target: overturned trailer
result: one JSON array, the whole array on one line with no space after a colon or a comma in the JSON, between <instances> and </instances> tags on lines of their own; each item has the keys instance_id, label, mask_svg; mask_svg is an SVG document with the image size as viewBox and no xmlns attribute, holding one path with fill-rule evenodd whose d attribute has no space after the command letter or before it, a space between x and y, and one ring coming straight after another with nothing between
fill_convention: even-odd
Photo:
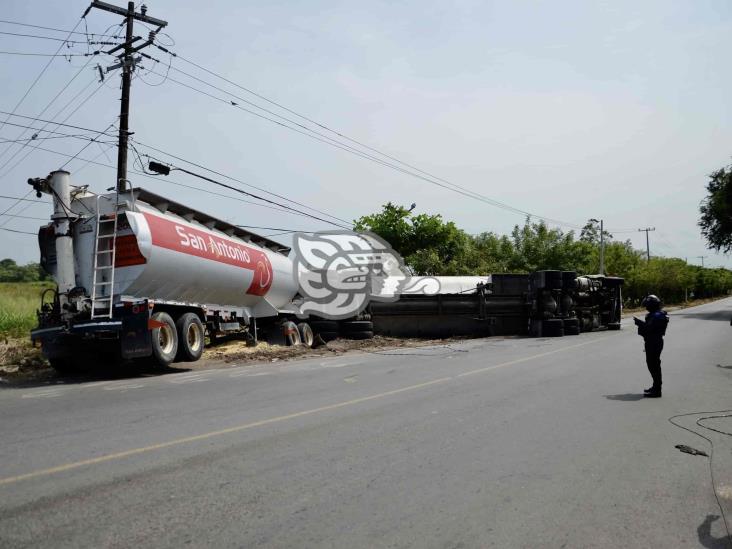
<instances>
[{"instance_id":1,"label":"overturned trailer","mask_svg":"<svg viewBox=\"0 0 732 549\"><path fill-rule=\"evenodd\" d=\"M441 289L434 295L402 295L398 301L391 303L373 302L370 307L375 333L396 336L441 337L465 335L530 335L536 337L555 337L605 329L619 330L622 311L622 278L599 275L579 276L575 272L546 270L527 274L494 274L483 277L437 277Z\"/></svg>"}]
</instances>

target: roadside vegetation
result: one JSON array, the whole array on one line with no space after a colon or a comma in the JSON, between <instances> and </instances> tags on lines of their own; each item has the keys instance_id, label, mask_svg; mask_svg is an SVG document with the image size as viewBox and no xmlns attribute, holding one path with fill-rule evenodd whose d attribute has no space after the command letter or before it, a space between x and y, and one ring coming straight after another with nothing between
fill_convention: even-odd
<instances>
[{"instance_id":1,"label":"roadside vegetation","mask_svg":"<svg viewBox=\"0 0 732 549\"><path fill-rule=\"evenodd\" d=\"M591 219L579 233L549 227L543 222L533 222L528 218L523 225L516 225L510 235L501 235L490 232L472 235L457 227L454 222L443 220L440 215L420 214L414 215L404 207L388 203L378 213L362 217L355 221L356 230L372 231L386 240L404 259L414 275L486 275L492 273L522 273L545 269L575 271L581 274L595 274L599 272L600 248L600 231L598 222ZM653 256L648 261L643 251L634 249L629 241L615 240L612 234L605 232L605 274L623 277L625 281L623 292L627 306L636 305L648 293L656 293L668 304L677 304L692 298L708 298L726 295L732 288L732 271L721 268L704 268L686 263L683 259Z\"/></svg>"},{"instance_id":2,"label":"roadside vegetation","mask_svg":"<svg viewBox=\"0 0 732 549\"><path fill-rule=\"evenodd\" d=\"M8 337L27 337L31 329L36 325L37 321L35 312L39 307L41 291L52 286L50 282L36 282L14 283L0 282L0 335Z\"/></svg>"}]
</instances>

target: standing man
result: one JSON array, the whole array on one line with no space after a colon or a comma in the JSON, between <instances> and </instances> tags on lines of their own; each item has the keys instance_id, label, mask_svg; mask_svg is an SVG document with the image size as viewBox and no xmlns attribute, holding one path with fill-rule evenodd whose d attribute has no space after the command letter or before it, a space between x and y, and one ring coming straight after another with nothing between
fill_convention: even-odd
<instances>
[{"instance_id":1,"label":"standing man","mask_svg":"<svg viewBox=\"0 0 732 549\"><path fill-rule=\"evenodd\" d=\"M662 394L662 377L660 356L663 349L663 340L669 320L667 313L661 309L662 305L661 300L656 296L651 294L644 298L642 304L648 311L644 321L634 317L634 321L638 328L638 334L644 338L647 366L653 381L652 387L644 390L644 396L650 398L660 398Z\"/></svg>"}]
</instances>

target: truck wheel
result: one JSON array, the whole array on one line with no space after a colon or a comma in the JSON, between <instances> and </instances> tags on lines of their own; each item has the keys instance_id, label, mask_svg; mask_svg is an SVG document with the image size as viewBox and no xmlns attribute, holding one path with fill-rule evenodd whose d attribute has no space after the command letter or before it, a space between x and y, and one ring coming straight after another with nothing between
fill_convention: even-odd
<instances>
[{"instance_id":1,"label":"truck wheel","mask_svg":"<svg viewBox=\"0 0 732 549\"><path fill-rule=\"evenodd\" d=\"M78 372L79 370L71 360L67 358L53 358L48 360L52 368L58 373L64 375L72 374Z\"/></svg>"},{"instance_id":2,"label":"truck wheel","mask_svg":"<svg viewBox=\"0 0 732 549\"><path fill-rule=\"evenodd\" d=\"M297 325L291 321L287 321L282 324L282 332L285 341L285 345L289 346L293 346L300 345L302 342L299 331Z\"/></svg>"},{"instance_id":3,"label":"truck wheel","mask_svg":"<svg viewBox=\"0 0 732 549\"><path fill-rule=\"evenodd\" d=\"M609 323L607 326L608 330L614 330L614 331L622 329L621 328L621 323Z\"/></svg>"},{"instance_id":4,"label":"truck wheel","mask_svg":"<svg viewBox=\"0 0 732 549\"><path fill-rule=\"evenodd\" d=\"M309 348L313 347L314 339L314 334L312 329L309 324L305 322L297 323L297 328L299 333L302 344Z\"/></svg>"},{"instance_id":5,"label":"truck wheel","mask_svg":"<svg viewBox=\"0 0 732 549\"><path fill-rule=\"evenodd\" d=\"M542 337L560 337L564 335L564 330L563 321L560 319L550 319L542 321Z\"/></svg>"},{"instance_id":6,"label":"truck wheel","mask_svg":"<svg viewBox=\"0 0 732 549\"><path fill-rule=\"evenodd\" d=\"M344 334L343 335L344 338L352 340L362 340L373 339L374 335L374 331L357 331Z\"/></svg>"},{"instance_id":7,"label":"truck wheel","mask_svg":"<svg viewBox=\"0 0 732 549\"><path fill-rule=\"evenodd\" d=\"M202 356L205 344L204 339L205 334L203 325L199 317L193 313L189 312L184 314L178 319L176 323L178 339L178 357L182 360L190 362L197 361Z\"/></svg>"},{"instance_id":8,"label":"truck wheel","mask_svg":"<svg viewBox=\"0 0 732 549\"><path fill-rule=\"evenodd\" d=\"M564 335L580 335L580 329L579 320L575 318L567 318L569 319L564 319L563 323Z\"/></svg>"},{"instance_id":9,"label":"truck wheel","mask_svg":"<svg viewBox=\"0 0 732 549\"><path fill-rule=\"evenodd\" d=\"M170 365L175 359L178 348L178 338L176 326L172 318L168 313L162 312L157 312L152 315L152 320L164 324L164 326L153 328L151 331L153 357L158 366L164 368Z\"/></svg>"},{"instance_id":10,"label":"truck wheel","mask_svg":"<svg viewBox=\"0 0 732 549\"><path fill-rule=\"evenodd\" d=\"M338 333L339 329L339 324L337 321L327 320L314 320L310 322L310 326L316 334L321 334L324 332L333 332Z\"/></svg>"},{"instance_id":11,"label":"truck wheel","mask_svg":"<svg viewBox=\"0 0 732 549\"><path fill-rule=\"evenodd\" d=\"M369 331L373 332L373 322L369 321L343 321L340 327L344 337L348 338L350 333L361 332L365 332Z\"/></svg>"}]
</instances>

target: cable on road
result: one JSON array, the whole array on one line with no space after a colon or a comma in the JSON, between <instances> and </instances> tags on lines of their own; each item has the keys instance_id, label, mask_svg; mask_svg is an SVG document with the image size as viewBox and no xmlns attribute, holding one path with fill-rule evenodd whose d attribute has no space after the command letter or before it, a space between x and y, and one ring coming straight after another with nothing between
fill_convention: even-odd
<instances>
[{"instance_id":1,"label":"cable on road","mask_svg":"<svg viewBox=\"0 0 732 549\"><path fill-rule=\"evenodd\" d=\"M668 418L668 421L673 425L689 432L707 441L710 445L709 466L710 476L713 492L724 523L725 529L730 546L732 547L732 537L726 515L717 492L714 476L713 462L714 454L714 444L712 439L694 430L679 424L673 419L685 417L703 415L705 416L697 419L696 424L704 429L714 431L732 437L732 433L730 433L705 426L701 422L709 419L725 417L732 417L732 409L724 410L705 412L695 412L675 415Z\"/></svg>"}]
</instances>

